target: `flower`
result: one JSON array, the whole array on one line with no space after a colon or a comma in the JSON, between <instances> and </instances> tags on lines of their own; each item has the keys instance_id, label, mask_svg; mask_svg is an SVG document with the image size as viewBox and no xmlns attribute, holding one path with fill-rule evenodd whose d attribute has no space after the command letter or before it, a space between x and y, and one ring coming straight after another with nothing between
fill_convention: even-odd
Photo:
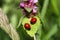
<instances>
[{"instance_id":1,"label":"flower","mask_svg":"<svg viewBox=\"0 0 60 40\"><path fill-rule=\"evenodd\" d=\"M26 0L28 1L24 1L20 3L20 7L24 10L24 14L29 13L27 12L34 14L38 13L37 12L37 8L36 3L39 1L37 0Z\"/></svg>"},{"instance_id":2,"label":"flower","mask_svg":"<svg viewBox=\"0 0 60 40\"><path fill-rule=\"evenodd\" d=\"M29 2L37 3L39 1L37 0L29 0Z\"/></svg>"},{"instance_id":3,"label":"flower","mask_svg":"<svg viewBox=\"0 0 60 40\"><path fill-rule=\"evenodd\" d=\"M20 3L20 7L23 8L28 7L26 8L31 8L33 5L33 3L31 3L28 1L24 1Z\"/></svg>"},{"instance_id":4,"label":"flower","mask_svg":"<svg viewBox=\"0 0 60 40\"><path fill-rule=\"evenodd\" d=\"M24 2L21 2L20 5L21 8L24 8Z\"/></svg>"},{"instance_id":5,"label":"flower","mask_svg":"<svg viewBox=\"0 0 60 40\"><path fill-rule=\"evenodd\" d=\"M37 13L37 6L34 6L33 9L33 13Z\"/></svg>"}]
</instances>

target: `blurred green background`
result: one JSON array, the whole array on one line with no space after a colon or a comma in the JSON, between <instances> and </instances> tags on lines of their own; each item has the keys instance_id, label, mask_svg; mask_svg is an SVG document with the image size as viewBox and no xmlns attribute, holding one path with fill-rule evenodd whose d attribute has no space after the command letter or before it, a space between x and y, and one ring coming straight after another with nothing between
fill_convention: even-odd
<instances>
[{"instance_id":1,"label":"blurred green background","mask_svg":"<svg viewBox=\"0 0 60 40\"><path fill-rule=\"evenodd\" d=\"M42 22L42 27L41 27L41 30L38 30L37 34L39 34L39 32L41 31L41 35L37 35L36 37L37 37L37 40L39 40L39 36L40 36L40 38L41 40L60 40L60 0L39 0L39 2L38 1L39 15L41 19L41 22ZM19 5L22 0L0 0L0 8L2 8L3 12L6 14L9 20L9 21L16 29L17 25L18 25L20 17L21 18L22 15L23 15L22 9L19 7ZM0 29L0 40L12 40L9 36L4 30ZM21 40L31 40L31 39L21 39ZM18 30L18 34L20 30L19 30L19 28L17 30ZM22 33L20 33L20 36L21 34L23 35ZM21 37L21 38L23 38ZM34 39L32 38L32 39ZM22 32L22 31L21 31ZM24 37L24 36L23 36ZM38 37L37 36L38 36Z\"/></svg>"}]
</instances>

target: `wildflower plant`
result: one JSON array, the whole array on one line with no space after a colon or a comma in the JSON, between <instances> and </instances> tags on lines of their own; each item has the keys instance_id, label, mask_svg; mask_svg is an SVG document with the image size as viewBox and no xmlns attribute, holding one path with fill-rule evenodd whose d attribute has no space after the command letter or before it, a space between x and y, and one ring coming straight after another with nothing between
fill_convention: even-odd
<instances>
[{"instance_id":1,"label":"wildflower plant","mask_svg":"<svg viewBox=\"0 0 60 40\"><path fill-rule=\"evenodd\" d=\"M0 8L0 40L60 40L60 30L59 32L60 28L60 11L59 13L60 8L59 3L60 1L58 0L7 0L3 1L1 0L0 3L1 3Z\"/></svg>"},{"instance_id":2,"label":"wildflower plant","mask_svg":"<svg viewBox=\"0 0 60 40\"><path fill-rule=\"evenodd\" d=\"M20 7L23 9L25 17L23 19L22 23L23 27L29 35L33 37L35 34L37 30L40 26L40 20L38 16L37 17L38 10L38 6L37 8L36 3L39 1L37 0L26 0L28 1L24 1L20 3ZM27 22L27 26L26 24ZM32 25L32 23L33 23L33 24ZM29 30L26 30L27 29Z\"/></svg>"}]
</instances>

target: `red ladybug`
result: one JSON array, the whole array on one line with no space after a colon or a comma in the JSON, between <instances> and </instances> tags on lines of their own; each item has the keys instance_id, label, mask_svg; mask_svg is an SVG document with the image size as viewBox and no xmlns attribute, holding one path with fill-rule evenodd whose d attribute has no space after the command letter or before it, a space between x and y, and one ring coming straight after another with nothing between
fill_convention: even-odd
<instances>
[{"instance_id":1,"label":"red ladybug","mask_svg":"<svg viewBox=\"0 0 60 40\"><path fill-rule=\"evenodd\" d=\"M26 23L25 23L24 27L26 28L24 29L30 30L31 28L30 29L30 24Z\"/></svg>"},{"instance_id":2,"label":"red ladybug","mask_svg":"<svg viewBox=\"0 0 60 40\"><path fill-rule=\"evenodd\" d=\"M35 24L37 20L36 18L32 18L30 22L31 24Z\"/></svg>"}]
</instances>

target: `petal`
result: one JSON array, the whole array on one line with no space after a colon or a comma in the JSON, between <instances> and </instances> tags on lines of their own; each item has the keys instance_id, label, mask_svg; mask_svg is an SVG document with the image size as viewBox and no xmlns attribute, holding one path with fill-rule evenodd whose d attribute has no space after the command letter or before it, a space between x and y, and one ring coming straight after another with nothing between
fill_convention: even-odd
<instances>
[{"instance_id":1,"label":"petal","mask_svg":"<svg viewBox=\"0 0 60 40\"><path fill-rule=\"evenodd\" d=\"M39 0L34 0L33 3L37 3L38 1Z\"/></svg>"},{"instance_id":2,"label":"petal","mask_svg":"<svg viewBox=\"0 0 60 40\"><path fill-rule=\"evenodd\" d=\"M37 13L37 6L34 6L33 9L33 13Z\"/></svg>"},{"instance_id":3,"label":"petal","mask_svg":"<svg viewBox=\"0 0 60 40\"><path fill-rule=\"evenodd\" d=\"M33 0L29 0L29 2L33 2Z\"/></svg>"},{"instance_id":4,"label":"petal","mask_svg":"<svg viewBox=\"0 0 60 40\"><path fill-rule=\"evenodd\" d=\"M24 2L21 2L20 5L21 8L24 8Z\"/></svg>"}]
</instances>

